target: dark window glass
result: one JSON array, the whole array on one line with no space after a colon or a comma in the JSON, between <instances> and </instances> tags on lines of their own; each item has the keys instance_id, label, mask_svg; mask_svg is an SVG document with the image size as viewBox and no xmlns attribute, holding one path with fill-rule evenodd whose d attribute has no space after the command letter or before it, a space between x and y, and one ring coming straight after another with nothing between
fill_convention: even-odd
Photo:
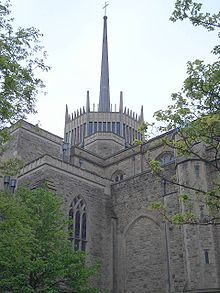
<instances>
[{"instance_id":1,"label":"dark window glass","mask_svg":"<svg viewBox=\"0 0 220 293\"><path fill-rule=\"evenodd\" d=\"M132 130L130 126L129 131L129 140L131 144L132 141Z\"/></svg>"},{"instance_id":2,"label":"dark window glass","mask_svg":"<svg viewBox=\"0 0 220 293\"><path fill-rule=\"evenodd\" d=\"M106 132L106 122L103 122L103 132Z\"/></svg>"},{"instance_id":3,"label":"dark window glass","mask_svg":"<svg viewBox=\"0 0 220 293\"><path fill-rule=\"evenodd\" d=\"M196 176L198 179L200 176L200 166L199 165L195 165L194 167Z\"/></svg>"},{"instance_id":4,"label":"dark window glass","mask_svg":"<svg viewBox=\"0 0 220 293\"><path fill-rule=\"evenodd\" d=\"M80 240L76 239L75 238L74 244L74 248L77 252L79 250L80 244Z\"/></svg>"},{"instance_id":5,"label":"dark window glass","mask_svg":"<svg viewBox=\"0 0 220 293\"><path fill-rule=\"evenodd\" d=\"M81 250L84 251L86 250L86 241L82 241L82 243Z\"/></svg>"},{"instance_id":6,"label":"dark window glass","mask_svg":"<svg viewBox=\"0 0 220 293\"><path fill-rule=\"evenodd\" d=\"M77 128L77 143L79 143L79 125Z\"/></svg>"},{"instance_id":7,"label":"dark window glass","mask_svg":"<svg viewBox=\"0 0 220 293\"><path fill-rule=\"evenodd\" d=\"M204 250L205 264L209 264L209 254L207 249Z\"/></svg>"},{"instance_id":8,"label":"dark window glass","mask_svg":"<svg viewBox=\"0 0 220 293\"><path fill-rule=\"evenodd\" d=\"M83 139L86 135L86 123L84 123L83 126Z\"/></svg>"},{"instance_id":9,"label":"dark window glass","mask_svg":"<svg viewBox=\"0 0 220 293\"><path fill-rule=\"evenodd\" d=\"M98 132L97 131L97 122L94 122L94 133Z\"/></svg>"},{"instance_id":10,"label":"dark window glass","mask_svg":"<svg viewBox=\"0 0 220 293\"><path fill-rule=\"evenodd\" d=\"M71 208L69 212L69 218L72 219L73 219L73 209Z\"/></svg>"},{"instance_id":11,"label":"dark window glass","mask_svg":"<svg viewBox=\"0 0 220 293\"><path fill-rule=\"evenodd\" d=\"M120 134L120 122L117 122L116 125L116 132L119 136Z\"/></svg>"},{"instance_id":12,"label":"dark window glass","mask_svg":"<svg viewBox=\"0 0 220 293\"><path fill-rule=\"evenodd\" d=\"M125 131L126 127L125 129L125 123L123 123L123 136L125 139Z\"/></svg>"},{"instance_id":13,"label":"dark window glass","mask_svg":"<svg viewBox=\"0 0 220 293\"><path fill-rule=\"evenodd\" d=\"M71 135L71 145L75 144L74 143L74 130L72 128Z\"/></svg>"},{"instance_id":14,"label":"dark window glass","mask_svg":"<svg viewBox=\"0 0 220 293\"><path fill-rule=\"evenodd\" d=\"M174 157L173 153L166 153L158 160L160 161L160 165L162 166L174 161Z\"/></svg>"},{"instance_id":15,"label":"dark window glass","mask_svg":"<svg viewBox=\"0 0 220 293\"><path fill-rule=\"evenodd\" d=\"M79 238L80 236L80 213L81 212L77 211L75 217L75 238Z\"/></svg>"},{"instance_id":16,"label":"dark window glass","mask_svg":"<svg viewBox=\"0 0 220 293\"><path fill-rule=\"evenodd\" d=\"M101 132L102 130L102 122L99 122L98 125L98 131Z\"/></svg>"},{"instance_id":17,"label":"dark window glass","mask_svg":"<svg viewBox=\"0 0 220 293\"><path fill-rule=\"evenodd\" d=\"M129 139L129 129L127 125L126 127L126 140L128 143Z\"/></svg>"},{"instance_id":18,"label":"dark window glass","mask_svg":"<svg viewBox=\"0 0 220 293\"><path fill-rule=\"evenodd\" d=\"M80 125L80 142L82 142L82 139L83 135L82 137L83 132L82 134L83 126L84 125Z\"/></svg>"},{"instance_id":19,"label":"dark window glass","mask_svg":"<svg viewBox=\"0 0 220 293\"><path fill-rule=\"evenodd\" d=\"M110 132L111 132L111 122L107 122L107 131Z\"/></svg>"},{"instance_id":20,"label":"dark window glass","mask_svg":"<svg viewBox=\"0 0 220 293\"><path fill-rule=\"evenodd\" d=\"M74 144L76 144L77 135L77 131L75 127L74 129Z\"/></svg>"},{"instance_id":21,"label":"dark window glass","mask_svg":"<svg viewBox=\"0 0 220 293\"><path fill-rule=\"evenodd\" d=\"M69 215L69 220L73 222L68 226L69 236L69 241L70 239L73 243L75 251L76 250L80 250L85 251L86 249L86 239L87 233L86 228L87 230L87 225L86 221L87 221L86 211L86 207L85 203L83 199L80 195L76 196L70 206Z\"/></svg>"},{"instance_id":22,"label":"dark window glass","mask_svg":"<svg viewBox=\"0 0 220 293\"><path fill-rule=\"evenodd\" d=\"M112 122L112 132L115 133L115 122Z\"/></svg>"},{"instance_id":23,"label":"dark window glass","mask_svg":"<svg viewBox=\"0 0 220 293\"><path fill-rule=\"evenodd\" d=\"M86 214L84 213L82 217L82 239L85 240L86 240Z\"/></svg>"},{"instance_id":24,"label":"dark window glass","mask_svg":"<svg viewBox=\"0 0 220 293\"><path fill-rule=\"evenodd\" d=\"M88 132L90 136L93 132L93 122L89 122L89 127Z\"/></svg>"}]
</instances>

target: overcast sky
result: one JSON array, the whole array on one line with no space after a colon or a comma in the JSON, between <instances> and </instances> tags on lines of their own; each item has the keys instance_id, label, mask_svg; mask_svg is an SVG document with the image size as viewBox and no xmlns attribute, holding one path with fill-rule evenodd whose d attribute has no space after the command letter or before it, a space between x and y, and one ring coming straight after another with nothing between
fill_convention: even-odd
<instances>
[{"instance_id":1,"label":"overcast sky","mask_svg":"<svg viewBox=\"0 0 220 293\"><path fill-rule=\"evenodd\" d=\"M174 6L174 0L111 0L107 9L108 23L108 33L110 80L110 96L112 105L119 104L119 94L122 90L124 94L124 105L131 109L139 114L142 104L144 108L145 120L151 121L154 112L167 106L171 101L171 93L179 90L186 75L186 62L198 58L210 61L212 57L210 53L213 46L218 42L216 33L208 33L203 29L193 27L186 22L171 23L169 19ZM47 64L51 65L52 70L41 77L45 80L47 95L45 96L40 94L37 98L37 108L38 114L29 117L28 121L35 124L39 121L41 127L58 135L63 136L65 105L68 104L70 113L85 105L86 97L86 91L89 90L91 104L98 104L100 75L102 35L104 10L103 12L104 0L12 0L12 10L16 25L24 27L33 26L40 29L43 34L42 43L48 53ZM219 11L219 0L201 0L205 8L214 11Z\"/></svg>"}]
</instances>

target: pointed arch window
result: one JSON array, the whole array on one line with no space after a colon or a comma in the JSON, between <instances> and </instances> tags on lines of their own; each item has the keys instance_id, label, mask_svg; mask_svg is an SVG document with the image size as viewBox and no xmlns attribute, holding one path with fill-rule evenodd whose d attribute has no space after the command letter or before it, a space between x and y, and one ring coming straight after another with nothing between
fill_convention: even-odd
<instances>
[{"instance_id":1,"label":"pointed arch window","mask_svg":"<svg viewBox=\"0 0 220 293\"><path fill-rule=\"evenodd\" d=\"M166 152L162 153L159 157L158 156L156 160L158 160L159 161L161 166L164 166L170 163L173 163L175 160L174 153L172 152Z\"/></svg>"},{"instance_id":2,"label":"pointed arch window","mask_svg":"<svg viewBox=\"0 0 220 293\"><path fill-rule=\"evenodd\" d=\"M84 251L86 250L86 246L87 238L86 240L87 234L87 225L86 206L85 202L83 199L79 194L77 197L75 197L70 206L69 215L70 224L69 227L69 234L70 238L69 238L73 243L75 251L76 250L80 250Z\"/></svg>"},{"instance_id":3,"label":"pointed arch window","mask_svg":"<svg viewBox=\"0 0 220 293\"><path fill-rule=\"evenodd\" d=\"M125 173L123 171L119 170L117 170L112 176L112 180L115 182L119 182L123 180L125 175Z\"/></svg>"}]
</instances>

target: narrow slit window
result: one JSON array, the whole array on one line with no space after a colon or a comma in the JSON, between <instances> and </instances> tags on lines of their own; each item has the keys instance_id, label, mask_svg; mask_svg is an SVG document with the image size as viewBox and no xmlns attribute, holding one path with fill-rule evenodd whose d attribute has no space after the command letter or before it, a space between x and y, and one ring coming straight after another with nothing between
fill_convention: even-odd
<instances>
[{"instance_id":1,"label":"narrow slit window","mask_svg":"<svg viewBox=\"0 0 220 293\"><path fill-rule=\"evenodd\" d=\"M206 248L204 251L205 264L209 264L210 263L209 260L209 252Z\"/></svg>"}]
</instances>

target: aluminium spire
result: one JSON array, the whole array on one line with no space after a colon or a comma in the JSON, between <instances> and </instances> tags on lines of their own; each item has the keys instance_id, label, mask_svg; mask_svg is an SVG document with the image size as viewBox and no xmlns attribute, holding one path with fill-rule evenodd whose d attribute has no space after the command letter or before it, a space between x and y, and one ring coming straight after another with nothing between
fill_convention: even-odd
<instances>
[{"instance_id":1,"label":"aluminium spire","mask_svg":"<svg viewBox=\"0 0 220 293\"><path fill-rule=\"evenodd\" d=\"M110 112L110 99L109 80L109 73L108 54L108 50L107 31L107 17L105 13L104 20L103 35L102 54L101 71L100 86L99 105L99 112ZM106 2L104 9L105 8L106 11L107 4Z\"/></svg>"}]
</instances>

